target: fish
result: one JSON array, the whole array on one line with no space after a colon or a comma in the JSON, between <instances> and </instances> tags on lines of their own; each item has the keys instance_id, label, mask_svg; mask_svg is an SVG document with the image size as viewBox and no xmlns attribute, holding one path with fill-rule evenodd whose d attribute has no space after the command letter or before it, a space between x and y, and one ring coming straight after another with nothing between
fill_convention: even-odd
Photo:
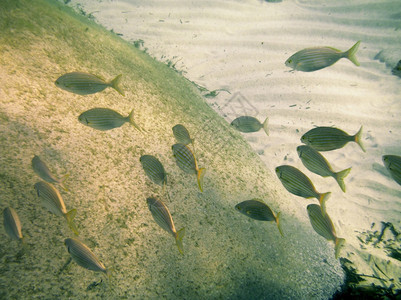
<instances>
[{"instance_id":1,"label":"fish","mask_svg":"<svg viewBox=\"0 0 401 300\"><path fill-rule=\"evenodd\" d=\"M313 148L318 151L329 151L339 149L345 146L349 142L355 142L359 145L363 152L367 152L366 151L362 142L362 131L363 127L361 126L358 132L354 135L349 135L345 132L337 128L331 127L317 127L310 130L304 134L301 138L301 142L312 147Z\"/></svg>"},{"instance_id":2,"label":"fish","mask_svg":"<svg viewBox=\"0 0 401 300\"><path fill-rule=\"evenodd\" d=\"M321 193L317 192L312 182L306 175L296 168L289 165L282 165L275 168L276 174L283 185L289 192L295 195L306 198L316 198L319 202L322 208L323 212L325 212L325 204L332 192Z\"/></svg>"},{"instance_id":3,"label":"fish","mask_svg":"<svg viewBox=\"0 0 401 300\"><path fill-rule=\"evenodd\" d=\"M332 65L342 58L347 58L358 67L360 65L356 57L356 53L360 45L360 41L358 41L348 50L344 52L340 50L330 47L317 47L307 48L297 52L290 57L286 60L285 65L295 70L306 72L310 72L322 69Z\"/></svg>"},{"instance_id":4,"label":"fish","mask_svg":"<svg viewBox=\"0 0 401 300\"><path fill-rule=\"evenodd\" d=\"M82 95L87 95L96 93L102 91L108 87L112 87L120 94L124 97L124 93L120 85L122 74L118 75L111 82L106 82L98 76L86 73L78 72L70 72L72 73L67 73L61 76L55 81L55 85L60 88L67 91L77 94Z\"/></svg>"},{"instance_id":5,"label":"fish","mask_svg":"<svg viewBox=\"0 0 401 300\"><path fill-rule=\"evenodd\" d=\"M199 168L195 157L193 153L186 145L177 143L179 144L173 144L172 148L173 154L176 160L177 165L185 172L191 174L197 174L197 180L200 191L203 192L203 178L205 174L206 170L205 168Z\"/></svg>"},{"instance_id":6,"label":"fish","mask_svg":"<svg viewBox=\"0 0 401 300\"><path fill-rule=\"evenodd\" d=\"M173 134L177 142L178 143L182 144L187 145L191 143L192 144L194 143L194 139L191 138L189 133L185 126L181 124L178 124L173 127L172 128Z\"/></svg>"},{"instance_id":7,"label":"fish","mask_svg":"<svg viewBox=\"0 0 401 300\"><path fill-rule=\"evenodd\" d=\"M78 231L73 221L76 215L76 209L71 209L68 213L61 195L57 189L50 183L43 181L35 183L34 187L36 191L38 196L41 200L42 206L46 208L55 215L64 217L67 221L69 228L73 231L75 235L79 235Z\"/></svg>"},{"instance_id":8,"label":"fish","mask_svg":"<svg viewBox=\"0 0 401 300\"><path fill-rule=\"evenodd\" d=\"M178 250L182 254L184 253L183 248L182 240L185 234L185 227L177 231L170 213L166 205L160 200L153 198L147 198L147 204L150 211L156 223L163 229L172 234L175 239Z\"/></svg>"},{"instance_id":9,"label":"fish","mask_svg":"<svg viewBox=\"0 0 401 300\"><path fill-rule=\"evenodd\" d=\"M7 234L11 239L16 240L23 242L24 238L22 234L22 228L20 220L18 215L16 211L11 207L6 207L3 211L3 222L5 230Z\"/></svg>"},{"instance_id":10,"label":"fish","mask_svg":"<svg viewBox=\"0 0 401 300\"><path fill-rule=\"evenodd\" d=\"M241 213L253 219L263 221L275 221L282 237L283 235L281 227L280 218L281 212L278 212L277 215L271 210L269 206L259 199L254 199L250 200L247 200L237 204L234 208Z\"/></svg>"},{"instance_id":11,"label":"fish","mask_svg":"<svg viewBox=\"0 0 401 300\"><path fill-rule=\"evenodd\" d=\"M79 240L75 238L67 238L64 242L71 257L78 265L89 270L97 272L101 272L107 275L109 275L108 269L104 265L95 255L90 249L89 247Z\"/></svg>"},{"instance_id":12,"label":"fish","mask_svg":"<svg viewBox=\"0 0 401 300\"><path fill-rule=\"evenodd\" d=\"M297 147L297 152L304 166L310 171L323 177L327 177L330 176L334 178L337 182L343 192L346 192L346 188L345 186L344 179L350 172L352 168L348 168L342 171L338 172L334 172L328 161L316 150L311 147L306 145L302 145Z\"/></svg>"},{"instance_id":13,"label":"fish","mask_svg":"<svg viewBox=\"0 0 401 300\"><path fill-rule=\"evenodd\" d=\"M34 156L31 163L34 171L41 179L50 183L56 183L60 185L65 191L69 190L65 187L64 182L69 176L68 174L61 178L60 179L55 177L51 172L44 161L39 157L39 156L35 155Z\"/></svg>"},{"instance_id":14,"label":"fish","mask_svg":"<svg viewBox=\"0 0 401 300\"><path fill-rule=\"evenodd\" d=\"M263 129L267 136L269 136L268 118L267 116L263 123L262 123L257 119L251 116L241 116L232 121L230 125L236 129L237 130L244 133L256 132L263 128Z\"/></svg>"},{"instance_id":15,"label":"fish","mask_svg":"<svg viewBox=\"0 0 401 300\"><path fill-rule=\"evenodd\" d=\"M311 204L307 206L307 212L312 226L315 231L320 235L325 238L334 242L335 244L335 258L337 259L339 255L341 247L344 245L346 239L337 237L335 229L333 224L330 218L327 213L323 213L319 205L315 204Z\"/></svg>"},{"instance_id":16,"label":"fish","mask_svg":"<svg viewBox=\"0 0 401 300\"><path fill-rule=\"evenodd\" d=\"M384 165L389 172L392 178L400 185L401 185L401 158L400 156L392 155L383 155L382 158Z\"/></svg>"},{"instance_id":17,"label":"fish","mask_svg":"<svg viewBox=\"0 0 401 300\"><path fill-rule=\"evenodd\" d=\"M140 157L140 163L141 163L146 175L148 176L151 181L159 185L164 187L167 183L167 174L162 164L155 156L149 155L144 155Z\"/></svg>"},{"instance_id":18,"label":"fish","mask_svg":"<svg viewBox=\"0 0 401 300\"><path fill-rule=\"evenodd\" d=\"M92 108L80 114L78 118L79 122L87 126L98 130L105 131L120 127L127 122L131 124L139 130L141 130L134 120L134 110L132 110L130 114L126 117L123 116L119 113L111 109L105 108Z\"/></svg>"}]
</instances>

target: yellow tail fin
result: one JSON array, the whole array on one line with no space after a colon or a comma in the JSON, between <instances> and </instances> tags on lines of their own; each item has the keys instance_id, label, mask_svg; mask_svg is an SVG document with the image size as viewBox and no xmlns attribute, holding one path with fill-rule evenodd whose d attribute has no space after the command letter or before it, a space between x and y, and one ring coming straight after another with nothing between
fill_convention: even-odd
<instances>
[{"instance_id":1,"label":"yellow tail fin","mask_svg":"<svg viewBox=\"0 0 401 300\"><path fill-rule=\"evenodd\" d=\"M362 142L362 131L363 127L362 125L360 129L354 136L354 140L360 147L363 151L363 152L367 152L366 151Z\"/></svg>"},{"instance_id":2,"label":"yellow tail fin","mask_svg":"<svg viewBox=\"0 0 401 300\"><path fill-rule=\"evenodd\" d=\"M329 198L331 196L331 192L326 192L328 193L319 194L319 201L321 208L323 214L326 214L326 202Z\"/></svg>"},{"instance_id":3,"label":"yellow tail fin","mask_svg":"<svg viewBox=\"0 0 401 300\"><path fill-rule=\"evenodd\" d=\"M121 74L117 76L111 81L110 86L114 88L117 92L123 96L125 96L123 91L120 86L120 84L119 86L121 80L122 74Z\"/></svg>"},{"instance_id":4,"label":"yellow tail fin","mask_svg":"<svg viewBox=\"0 0 401 300\"><path fill-rule=\"evenodd\" d=\"M268 128L269 119L267 116L265 120L263 123L263 128L267 136L269 136L269 126Z\"/></svg>"},{"instance_id":5,"label":"yellow tail fin","mask_svg":"<svg viewBox=\"0 0 401 300\"><path fill-rule=\"evenodd\" d=\"M205 168L200 168L202 169L198 169L197 176L198 185L201 192L203 192L203 178L205 174L206 170Z\"/></svg>"},{"instance_id":6,"label":"yellow tail fin","mask_svg":"<svg viewBox=\"0 0 401 300\"><path fill-rule=\"evenodd\" d=\"M276 221L278 229L282 237L284 237L281 226L280 219L281 212L278 212L276 217Z\"/></svg>"},{"instance_id":7,"label":"yellow tail fin","mask_svg":"<svg viewBox=\"0 0 401 300\"><path fill-rule=\"evenodd\" d=\"M343 192L346 192L346 186L345 188L344 178L350 173L351 169L352 168L349 168L334 174L336 176L334 177L339 185Z\"/></svg>"},{"instance_id":8,"label":"yellow tail fin","mask_svg":"<svg viewBox=\"0 0 401 300\"><path fill-rule=\"evenodd\" d=\"M140 127L135 123L134 118L134 108L130 113L128 118L130 123L136 128L140 131L142 131Z\"/></svg>"},{"instance_id":9,"label":"yellow tail fin","mask_svg":"<svg viewBox=\"0 0 401 300\"><path fill-rule=\"evenodd\" d=\"M182 240L185 234L185 228L183 228L179 230L176 234L176 244L180 253L184 255L183 248Z\"/></svg>"},{"instance_id":10,"label":"yellow tail fin","mask_svg":"<svg viewBox=\"0 0 401 300\"><path fill-rule=\"evenodd\" d=\"M360 65L355 55L359 47L360 43L360 41L359 41L354 45L349 49L349 50L345 52L347 58L357 66L361 66Z\"/></svg>"},{"instance_id":11,"label":"yellow tail fin","mask_svg":"<svg viewBox=\"0 0 401 300\"><path fill-rule=\"evenodd\" d=\"M345 239L341 238L336 238L335 243L335 258L337 259L339 255L341 249L345 242Z\"/></svg>"},{"instance_id":12,"label":"yellow tail fin","mask_svg":"<svg viewBox=\"0 0 401 300\"><path fill-rule=\"evenodd\" d=\"M69 211L65 216L66 217L69 228L74 232L74 234L78 236L79 234L79 233L76 227L74 222L73 221L76 215L76 209L73 209Z\"/></svg>"}]
</instances>

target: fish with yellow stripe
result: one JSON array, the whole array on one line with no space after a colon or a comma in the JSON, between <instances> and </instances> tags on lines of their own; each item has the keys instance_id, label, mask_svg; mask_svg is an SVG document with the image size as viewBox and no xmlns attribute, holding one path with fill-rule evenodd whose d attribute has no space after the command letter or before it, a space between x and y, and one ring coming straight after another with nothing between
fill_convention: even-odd
<instances>
[{"instance_id":1,"label":"fish with yellow stripe","mask_svg":"<svg viewBox=\"0 0 401 300\"><path fill-rule=\"evenodd\" d=\"M281 228L280 217L281 213L279 211L277 215L271 210L269 206L259 199L254 199L250 200L247 200L237 204L234 208L241 213L253 219L261 221L275 221L282 237L284 235Z\"/></svg>"},{"instance_id":2,"label":"fish with yellow stripe","mask_svg":"<svg viewBox=\"0 0 401 300\"><path fill-rule=\"evenodd\" d=\"M109 82L104 81L104 80L97 76L92 74L80 72L70 72L72 73L67 73L61 76L55 81L55 85L60 88L67 91L77 94L82 95L87 95L96 93L102 91L108 87L112 87L114 89L120 94L124 97L124 93L120 85L122 74L119 75Z\"/></svg>"},{"instance_id":3,"label":"fish with yellow stripe","mask_svg":"<svg viewBox=\"0 0 401 300\"><path fill-rule=\"evenodd\" d=\"M302 145L297 147L297 152L304 166L310 171L323 177L327 177L331 176L335 179L344 193L346 189L344 181L344 178L348 175L352 168L348 168L342 171L338 172L334 172L328 161L317 151L311 147L306 145Z\"/></svg>"},{"instance_id":4,"label":"fish with yellow stripe","mask_svg":"<svg viewBox=\"0 0 401 300\"><path fill-rule=\"evenodd\" d=\"M361 126L358 132L354 135L350 135L340 129L333 127L317 127L310 130L304 134L301 138L301 142L312 147L313 148L318 151L329 151L339 149L345 146L349 142L354 142L359 145L363 152L367 152L366 151L362 142L362 131L363 127Z\"/></svg>"},{"instance_id":5,"label":"fish with yellow stripe","mask_svg":"<svg viewBox=\"0 0 401 300\"><path fill-rule=\"evenodd\" d=\"M268 125L269 119L270 118L266 117L262 124L257 118L250 116L240 116L232 121L230 125L240 132L247 133L256 132L263 128L263 129L267 136L269 136L269 129Z\"/></svg>"},{"instance_id":6,"label":"fish with yellow stripe","mask_svg":"<svg viewBox=\"0 0 401 300\"><path fill-rule=\"evenodd\" d=\"M332 65L342 58L347 58L357 66L360 65L355 55L360 45L360 41L358 41L348 50L344 52L340 50L330 47L315 47L307 48L297 52L290 57L286 60L285 65L295 70L306 72L310 72L322 69Z\"/></svg>"},{"instance_id":7,"label":"fish with yellow stripe","mask_svg":"<svg viewBox=\"0 0 401 300\"><path fill-rule=\"evenodd\" d=\"M185 234L185 228L183 228L178 231L176 229L171 215L169 210L165 204L160 200L153 198L147 198L147 204L150 211L156 223L163 229L172 235L175 239L178 250L182 254L184 253L183 248L182 240Z\"/></svg>"},{"instance_id":8,"label":"fish with yellow stripe","mask_svg":"<svg viewBox=\"0 0 401 300\"><path fill-rule=\"evenodd\" d=\"M22 226L18 215L16 211L11 207L6 207L3 211L3 222L5 230L7 234L11 239L20 241L24 244L24 238L22 234Z\"/></svg>"},{"instance_id":9,"label":"fish with yellow stripe","mask_svg":"<svg viewBox=\"0 0 401 300\"><path fill-rule=\"evenodd\" d=\"M73 234L79 235L78 231L73 221L76 215L76 209L73 209L67 212L65 204L60 193L53 185L49 183L44 181L40 181L35 184L34 187L36 191L38 196L41 200L42 206L48 209L52 213L58 216L64 217L67 221L69 228L75 233Z\"/></svg>"},{"instance_id":10,"label":"fish with yellow stripe","mask_svg":"<svg viewBox=\"0 0 401 300\"><path fill-rule=\"evenodd\" d=\"M205 168L199 168L195 156L191 150L186 145L178 143L173 145L172 148L173 154L176 160L176 162L180 169L189 174L195 174L197 177L198 186L201 192L203 192L203 178L205 174L206 170Z\"/></svg>"},{"instance_id":11,"label":"fish with yellow stripe","mask_svg":"<svg viewBox=\"0 0 401 300\"><path fill-rule=\"evenodd\" d=\"M313 228L318 234L325 238L334 242L335 244L335 258L337 259L339 255L341 247L345 244L345 239L337 237L335 229L333 224L330 218L327 213L323 213L319 205L315 204L311 204L307 206L307 210L310 221Z\"/></svg>"},{"instance_id":12,"label":"fish with yellow stripe","mask_svg":"<svg viewBox=\"0 0 401 300\"><path fill-rule=\"evenodd\" d=\"M63 177L59 179L54 176L46 164L39 156L35 155L34 156L31 162L32 167L35 173L43 180L50 183L56 183L60 185L63 189L67 191L67 189L64 184L64 182L68 177L69 175L67 174Z\"/></svg>"},{"instance_id":13,"label":"fish with yellow stripe","mask_svg":"<svg viewBox=\"0 0 401 300\"><path fill-rule=\"evenodd\" d=\"M67 248L67 250L73 260L80 266L86 269L91 270L95 272L101 272L109 276L109 271L104 265L91 250L89 247L79 240L75 238L67 238L64 242Z\"/></svg>"},{"instance_id":14,"label":"fish with yellow stripe","mask_svg":"<svg viewBox=\"0 0 401 300\"><path fill-rule=\"evenodd\" d=\"M128 122L139 130L141 130L134 120L134 110L131 111L129 115L125 117L119 113L111 109L105 108L92 108L82 113L78 118L79 122L87 126L98 130L105 131L120 127Z\"/></svg>"},{"instance_id":15,"label":"fish with yellow stripe","mask_svg":"<svg viewBox=\"0 0 401 300\"><path fill-rule=\"evenodd\" d=\"M292 166L288 165L282 165L275 168L276 174L283 185L289 192L295 195L305 198L316 198L319 202L322 208L323 212L325 212L325 204L332 192L321 193L317 192L312 182L306 175L296 168Z\"/></svg>"}]
</instances>

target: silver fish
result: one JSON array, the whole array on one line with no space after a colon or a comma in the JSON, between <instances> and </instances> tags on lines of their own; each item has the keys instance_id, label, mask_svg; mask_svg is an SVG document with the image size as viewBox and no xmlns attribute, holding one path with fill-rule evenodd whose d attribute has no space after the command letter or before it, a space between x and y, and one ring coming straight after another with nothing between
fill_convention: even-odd
<instances>
[{"instance_id":1,"label":"silver fish","mask_svg":"<svg viewBox=\"0 0 401 300\"><path fill-rule=\"evenodd\" d=\"M121 74L116 77L110 82L106 82L102 79L97 76L91 74L79 72L71 72L63 75L56 80L55 83L56 86L62 89L76 94L83 95L93 94L102 91L108 87L112 87L120 94L124 96L124 93L119 84L122 76Z\"/></svg>"},{"instance_id":2,"label":"silver fish","mask_svg":"<svg viewBox=\"0 0 401 300\"><path fill-rule=\"evenodd\" d=\"M265 119L263 123L262 123L257 119L253 117L249 116L240 116L231 122L231 126L232 126L237 130L244 133L256 132L260 130L262 127L265 132L267 136L268 134L269 136L268 118Z\"/></svg>"},{"instance_id":3,"label":"silver fish","mask_svg":"<svg viewBox=\"0 0 401 300\"><path fill-rule=\"evenodd\" d=\"M386 168L390 173L391 177L400 185L401 185L401 158L400 156L392 155L384 155L382 158L384 164Z\"/></svg>"},{"instance_id":4,"label":"silver fish","mask_svg":"<svg viewBox=\"0 0 401 300\"><path fill-rule=\"evenodd\" d=\"M335 256L337 260L339 253L340 249L343 245L345 243L345 239L337 237L335 229L333 224L330 218L327 213L323 213L319 205L313 204L309 204L307 208L308 215L312 226L317 233L323 237L334 242L335 244Z\"/></svg>"},{"instance_id":5,"label":"silver fish","mask_svg":"<svg viewBox=\"0 0 401 300\"><path fill-rule=\"evenodd\" d=\"M283 235L280 222L280 212L276 214L271 210L269 206L268 206L259 199L254 199L250 200L247 200L240 203L235 206L235 209L247 216L253 219L263 221L275 221L282 237Z\"/></svg>"},{"instance_id":6,"label":"silver fish","mask_svg":"<svg viewBox=\"0 0 401 300\"><path fill-rule=\"evenodd\" d=\"M73 221L75 217L76 213L76 209L73 209L67 212L66 207L59 191L51 184L47 182L41 181L35 184L34 186L38 196L41 200L42 205L55 215L64 217L67 221L68 225L73 232L77 235L79 234L75 225Z\"/></svg>"},{"instance_id":7,"label":"silver fish","mask_svg":"<svg viewBox=\"0 0 401 300\"><path fill-rule=\"evenodd\" d=\"M73 238L67 238L64 242L71 257L77 264L84 268L97 272L101 272L108 275L108 269L104 265L95 255L90 249L90 248L83 243L77 239Z\"/></svg>"},{"instance_id":8,"label":"silver fish","mask_svg":"<svg viewBox=\"0 0 401 300\"><path fill-rule=\"evenodd\" d=\"M120 127L127 122L131 123L134 127L135 126L139 131L140 129L136 124L134 120L134 110L132 110L129 116L125 117L120 114L112 109L104 108L94 108L89 110L82 113L78 118L79 122L85 125L98 130L105 131Z\"/></svg>"},{"instance_id":9,"label":"silver fish","mask_svg":"<svg viewBox=\"0 0 401 300\"><path fill-rule=\"evenodd\" d=\"M155 157L151 155L144 155L140 157L140 161L145 172L151 181L161 186L165 186L167 183L167 173L166 173L164 168L160 161Z\"/></svg>"},{"instance_id":10,"label":"silver fish","mask_svg":"<svg viewBox=\"0 0 401 300\"><path fill-rule=\"evenodd\" d=\"M359 41L354 45L347 51L343 52L340 50L330 47L319 47L307 48L297 52L290 57L286 60L285 65L295 70L307 72L315 71L321 69L325 68L332 65L342 58L347 58L357 66L360 65L355 56L361 42Z\"/></svg>"},{"instance_id":11,"label":"silver fish","mask_svg":"<svg viewBox=\"0 0 401 300\"><path fill-rule=\"evenodd\" d=\"M185 172L191 174L197 174L197 180L200 191L203 192L203 179L206 169L204 168L199 168L195 157L193 153L186 145L182 144L174 144L172 147L173 154L176 160L177 165Z\"/></svg>"},{"instance_id":12,"label":"silver fish","mask_svg":"<svg viewBox=\"0 0 401 300\"><path fill-rule=\"evenodd\" d=\"M61 178L60 179L55 177L51 172L44 161L39 157L39 156L35 155L34 156L31 163L34 171L41 179L50 183L56 183L60 185L63 189L67 191L67 189L64 184L64 181L68 178L68 174Z\"/></svg>"},{"instance_id":13,"label":"silver fish","mask_svg":"<svg viewBox=\"0 0 401 300\"><path fill-rule=\"evenodd\" d=\"M148 207L154 219L159 226L171 234L175 237L176 244L180 253L183 254L183 247L182 240L185 234L185 227L176 232L176 229L173 220L169 211L166 205L161 201L157 199L153 198L147 198Z\"/></svg>"},{"instance_id":14,"label":"silver fish","mask_svg":"<svg viewBox=\"0 0 401 300\"><path fill-rule=\"evenodd\" d=\"M347 143L352 141L357 143L364 152L366 151L362 143L362 129L363 129L362 125L358 132L354 135L349 135L345 132L337 128L331 127L317 127L310 130L301 137L301 142L310 146L318 151L329 151L337 149L344 147Z\"/></svg>"},{"instance_id":15,"label":"silver fish","mask_svg":"<svg viewBox=\"0 0 401 300\"><path fill-rule=\"evenodd\" d=\"M352 170L349 168L339 172L333 172L332 168L326 159L317 151L311 147L306 145L296 147L297 151L300 158L305 167L312 172L321 176L326 177L331 176L336 180L343 192L347 191L346 190L344 179L349 173Z\"/></svg>"},{"instance_id":16,"label":"silver fish","mask_svg":"<svg viewBox=\"0 0 401 300\"><path fill-rule=\"evenodd\" d=\"M14 209L10 207L6 207L3 211L4 225L5 230L8 236L12 239L16 240L23 241L22 228L20 220L17 213Z\"/></svg>"},{"instance_id":17,"label":"silver fish","mask_svg":"<svg viewBox=\"0 0 401 300\"><path fill-rule=\"evenodd\" d=\"M298 196L306 198L314 198L318 199L323 211L325 212L325 204L332 192L322 193L317 192L313 184L309 178L299 170L297 168L287 165L283 165L275 168L276 174L282 183L285 188L291 193Z\"/></svg>"}]
</instances>

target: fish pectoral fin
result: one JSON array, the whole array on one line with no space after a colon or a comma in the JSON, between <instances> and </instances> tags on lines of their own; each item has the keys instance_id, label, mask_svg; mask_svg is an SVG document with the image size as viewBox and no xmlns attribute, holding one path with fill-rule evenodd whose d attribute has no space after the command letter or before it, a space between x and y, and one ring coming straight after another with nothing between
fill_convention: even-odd
<instances>
[{"instance_id":1,"label":"fish pectoral fin","mask_svg":"<svg viewBox=\"0 0 401 300\"><path fill-rule=\"evenodd\" d=\"M182 240L185 235L185 227L181 229L176 233L175 239L176 237L176 244L178 249L181 254L184 254Z\"/></svg>"}]
</instances>

